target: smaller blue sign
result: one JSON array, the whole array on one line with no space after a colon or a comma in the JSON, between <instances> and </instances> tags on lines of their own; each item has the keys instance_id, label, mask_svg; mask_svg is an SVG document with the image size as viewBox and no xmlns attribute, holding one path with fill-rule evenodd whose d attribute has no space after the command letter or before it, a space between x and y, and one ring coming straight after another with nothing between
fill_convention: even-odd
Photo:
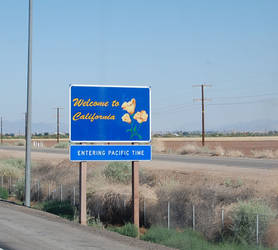
<instances>
[{"instance_id":1,"label":"smaller blue sign","mask_svg":"<svg viewBox=\"0 0 278 250\"><path fill-rule=\"evenodd\" d=\"M70 145L70 160L73 161L79 161L77 162L84 161L151 161L151 145Z\"/></svg>"}]
</instances>

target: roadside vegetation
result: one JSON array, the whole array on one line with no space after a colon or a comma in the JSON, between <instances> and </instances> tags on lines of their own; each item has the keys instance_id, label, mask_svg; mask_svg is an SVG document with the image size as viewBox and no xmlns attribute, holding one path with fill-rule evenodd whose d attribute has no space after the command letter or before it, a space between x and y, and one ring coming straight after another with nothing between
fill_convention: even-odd
<instances>
[{"instance_id":1,"label":"roadside vegetation","mask_svg":"<svg viewBox=\"0 0 278 250\"><path fill-rule=\"evenodd\" d=\"M54 148L67 149L69 148L69 143L67 142L60 142L56 144L55 143Z\"/></svg>"},{"instance_id":2,"label":"roadside vegetation","mask_svg":"<svg viewBox=\"0 0 278 250\"><path fill-rule=\"evenodd\" d=\"M0 187L0 198L6 200L7 200L9 196L8 191L8 190L2 187Z\"/></svg>"},{"instance_id":3,"label":"roadside vegetation","mask_svg":"<svg viewBox=\"0 0 278 250\"><path fill-rule=\"evenodd\" d=\"M254 245L240 244L225 242L217 243L219 244L209 242L199 233L189 229L183 230L176 231L178 230L164 228L160 227L151 227L145 234L141 236L141 240L149 241L155 243L160 244L178 249L185 250L251 250L255 249L266 250L271 248L258 247Z\"/></svg>"},{"instance_id":4,"label":"roadside vegetation","mask_svg":"<svg viewBox=\"0 0 278 250\"><path fill-rule=\"evenodd\" d=\"M46 201L40 204L38 208L41 208L41 210L54 214L66 219L70 220L74 220L77 214L76 207L72 205L70 201L60 201L54 200L52 201Z\"/></svg>"},{"instance_id":5,"label":"roadside vegetation","mask_svg":"<svg viewBox=\"0 0 278 250\"><path fill-rule=\"evenodd\" d=\"M223 250L230 249L240 250L253 249L256 242L256 222L257 214L259 215L260 235L260 245L267 247L273 247L278 246L277 237L277 224L272 225L276 218L277 206L275 194L267 193L263 195L259 193L260 187L257 182L252 186L248 180L242 177L233 178L225 177L218 179L207 176L181 174L177 171L165 170L156 171L143 169L140 173L140 220L143 225L139 233L142 239L181 249L216 249ZM137 233L132 223L131 190L130 186L131 176L131 164L120 162L112 162L107 165L88 163L87 203L88 219L88 225L101 229L105 228L132 237L136 237ZM36 162L32 164L32 176L34 181L32 185L32 206L73 221L78 221L78 169L75 164L65 160L54 162ZM13 186L10 195L10 199L24 200L24 190L23 171ZM22 160L14 159L0 160L0 168L23 169L24 164ZM171 203L171 230L167 229L167 203ZM196 228L192 231L192 213L193 205L196 212ZM225 222L221 229L221 208L225 208ZM6 185L9 180L6 175L4 180ZM74 199L73 187L77 187ZM146 213L142 214L145 208Z\"/></svg>"},{"instance_id":6,"label":"roadside vegetation","mask_svg":"<svg viewBox=\"0 0 278 250\"><path fill-rule=\"evenodd\" d=\"M14 178L19 178L24 175L25 164L23 160L21 159L14 159L10 158L12 159L1 159L0 162L0 176L5 178L9 177Z\"/></svg>"},{"instance_id":7,"label":"roadside vegetation","mask_svg":"<svg viewBox=\"0 0 278 250\"><path fill-rule=\"evenodd\" d=\"M108 230L116 232L123 235L135 238L138 236L138 231L136 227L132 223L128 223L120 227L119 226L117 227L118 226L111 227L113 226L108 227Z\"/></svg>"}]
</instances>

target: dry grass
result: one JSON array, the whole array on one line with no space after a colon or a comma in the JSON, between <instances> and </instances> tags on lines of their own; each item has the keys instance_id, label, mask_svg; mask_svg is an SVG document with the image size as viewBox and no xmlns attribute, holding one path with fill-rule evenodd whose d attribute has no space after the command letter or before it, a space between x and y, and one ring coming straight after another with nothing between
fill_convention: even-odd
<instances>
[{"instance_id":1,"label":"dry grass","mask_svg":"<svg viewBox=\"0 0 278 250\"><path fill-rule=\"evenodd\" d=\"M213 155L215 153L214 151L205 146L206 147L201 147L195 144L186 144L177 150L178 153L183 155L188 154L196 154Z\"/></svg>"},{"instance_id":2,"label":"dry grass","mask_svg":"<svg viewBox=\"0 0 278 250\"><path fill-rule=\"evenodd\" d=\"M195 144L186 144L178 149L177 152L178 153L182 155L190 154L197 155L219 156L236 157L243 157L244 155L241 151L237 150L230 150L226 151L220 146L216 146L215 149L212 149L205 146L206 147L202 147Z\"/></svg>"},{"instance_id":3,"label":"dry grass","mask_svg":"<svg viewBox=\"0 0 278 250\"><path fill-rule=\"evenodd\" d=\"M200 147L196 146L198 145L190 144L188 144L178 149L178 153L183 155L188 154L193 154L200 153Z\"/></svg>"},{"instance_id":4,"label":"dry grass","mask_svg":"<svg viewBox=\"0 0 278 250\"><path fill-rule=\"evenodd\" d=\"M158 140L154 140L152 143L152 151L156 153L162 153L166 151L166 149L163 141Z\"/></svg>"},{"instance_id":5,"label":"dry grass","mask_svg":"<svg viewBox=\"0 0 278 250\"><path fill-rule=\"evenodd\" d=\"M244 174L239 184L238 173L235 169L232 175L228 170L222 170L218 172L206 169L204 174L194 167L192 171L186 168L176 170L174 165L170 165L167 170L148 168L144 168L143 174L140 178L140 199L145 198L147 213L145 220L147 225L155 223L167 223L167 201L171 200L171 219L174 226L182 228L186 225L192 225L192 205L195 204L196 214L197 230L203 231L208 237L212 238L219 228L220 224L220 211L222 207L225 208L225 213L239 200L247 200L259 197L264 197L266 202L271 204L274 208L278 208L277 195L277 185L262 176L258 170L250 173L255 173L251 178L247 171L245 176ZM88 163L87 174L87 179L88 207L92 216L96 218L99 214L103 221L117 223L122 223L130 220L131 206L130 208L131 189L131 185L118 184L112 183L103 175L103 171L104 167L103 163ZM41 197L47 197L47 185L43 186L43 183L47 184L51 182L51 191L56 188L56 192L59 192L57 184L63 184L63 189L70 199L72 186L78 184L78 164L72 163L68 160L58 160L51 162L51 160L41 160L32 167L32 179L41 181ZM220 147L208 152L220 155L228 154ZM199 152L201 149L188 146L187 151ZM267 172L268 178L276 179L275 172ZM139 201L142 207L143 200ZM140 208L142 213L143 207Z\"/></svg>"},{"instance_id":6,"label":"dry grass","mask_svg":"<svg viewBox=\"0 0 278 250\"><path fill-rule=\"evenodd\" d=\"M24 161L21 159L6 159L0 161L0 176L3 176L15 178L19 178L23 176L24 172Z\"/></svg>"},{"instance_id":7,"label":"dry grass","mask_svg":"<svg viewBox=\"0 0 278 250\"><path fill-rule=\"evenodd\" d=\"M215 150L215 156L224 156L225 154L225 150L220 146L216 146L214 152Z\"/></svg>"},{"instance_id":8,"label":"dry grass","mask_svg":"<svg viewBox=\"0 0 278 250\"><path fill-rule=\"evenodd\" d=\"M263 151L256 150L252 150L251 152L255 158L261 158L274 159L278 158L278 150L274 151L275 150L261 150Z\"/></svg>"},{"instance_id":9,"label":"dry grass","mask_svg":"<svg viewBox=\"0 0 278 250\"><path fill-rule=\"evenodd\" d=\"M199 146L195 144L186 144L178 149L177 152L178 153L182 155L191 154L198 155L198 154L202 155L217 156L224 156L225 154L225 150L220 146L216 146L215 149L211 149L205 146L203 147Z\"/></svg>"},{"instance_id":10,"label":"dry grass","mask_svg":"<svg viewBox=\"0 0 278 250\"><path fill-rule=\"evenodd\" d=\"M176 153L183 155L189 154L194 155L199 155L216 156L237 157L245 157L244 153L242 151L238 150L224 150L222 146L217 146L213 149L206 146L202 147L194 143L188 143L181 147L176 150ZM274 159L278 159L278 150L251 150L252 157L259 158Z\"/></svg>"},{"instance_id":11,"label":"dry grass","mask_svg":"<svg viewBox=\"0 0 278 250\"><path fill-rule=\"evenodd\" d=\"M267 231L265 235L265 242L268 247L277 248L278 246L278 221L277 219L273 221L274 222L270 224Z\"/></svg>"},{"instance_id":12,"label":"dry grass","mask_svg":"<svg viewBox=\"0 0 278 250\"><path fill-rule=\"evenodd\" d=\"M225 156L230 157L244 157L244 155L241 151L237 150L228 150L230 151L226 151Z\"/></svg>"}]
</instances>

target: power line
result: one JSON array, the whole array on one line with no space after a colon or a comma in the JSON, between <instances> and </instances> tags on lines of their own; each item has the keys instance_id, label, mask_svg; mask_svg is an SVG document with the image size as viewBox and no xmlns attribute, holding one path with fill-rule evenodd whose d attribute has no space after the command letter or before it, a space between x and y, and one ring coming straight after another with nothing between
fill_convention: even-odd
<instances>
[{"instance_id":1,"label":"power line","mask_svg":"<svg viewBox=\"0 0 278 250\"><path fill-rule=\"evenodd\" d=\"M224 103L214 103L206 104L210 106L225 105L236 105L249 104L260 103L264 102L268 102L270 100L265 99L265 100L252 101L246 102L240 102Z\"/></svg>"},{"instance_id":2,"label":"power line","mask_svg":"<svg viewBox=\"0 0 278 250\"><path fill-rule=\"evenodd\" d=\"M174 108L182 106L188 106L189 104L189 106L193 104L191 103L179 103L181 104L176 104L168 105L170 104L164 105L157 105L159 108L160 109Z\"/></svg>"},{"instance_id":3,"label":"power line","mask_svg":"<svg viewBox=\"0 0 278 250\"><path fill-rule=\"evenodd\" d=\"M152 115L165 115L165 113L171 114L178 113L179 113L185 110L192 110L198 107L199 109L199 105L197 106L196 104L192 104L192 107L181 107L173 109L168 110L154 111L153 110Z\"/></svg>"},{"instance_id":4,"label":"power line","mask_svg":"<svg viewBox=\"0 0 278 250\"><path fill-rule=\"evenodd\" d=\"M258 94L257 95L243 96L234 96L218 97L213 97L213 99L235 99L240 98L238 99L243 98L253 98L267 96L273 96L278 95L278 92L273 92L275 93Z\"/></svg>"}]
</instances>

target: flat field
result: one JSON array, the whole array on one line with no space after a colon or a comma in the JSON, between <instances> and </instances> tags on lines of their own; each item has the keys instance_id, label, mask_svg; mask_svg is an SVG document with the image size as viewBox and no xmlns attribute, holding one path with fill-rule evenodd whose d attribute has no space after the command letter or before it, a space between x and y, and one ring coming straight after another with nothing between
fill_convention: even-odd
<instances>
[{"instance_id":1,"label":"flat field","mask_svg":"<svg viewBox=\"0 0 278 250\"><path fill-rule=\"evenodd\" d=\"M272 137L211 137L205 138L205 146L209 149L214 150L217 148L222 148L225 152L234 151L241 152L243 156L249 157L253 157L256 153L261 152L270 153L270 151L274 152L278 151L278 139L277 135ZM197 147L201 147L201 138L153 138L153 144L156 145L166 152L166 153L177 152L188 145L192 145ZM269 157L272 158L277 158L275 157ZM263 158L262 156L258 158Z\"/></svg>"}]
</instances>

